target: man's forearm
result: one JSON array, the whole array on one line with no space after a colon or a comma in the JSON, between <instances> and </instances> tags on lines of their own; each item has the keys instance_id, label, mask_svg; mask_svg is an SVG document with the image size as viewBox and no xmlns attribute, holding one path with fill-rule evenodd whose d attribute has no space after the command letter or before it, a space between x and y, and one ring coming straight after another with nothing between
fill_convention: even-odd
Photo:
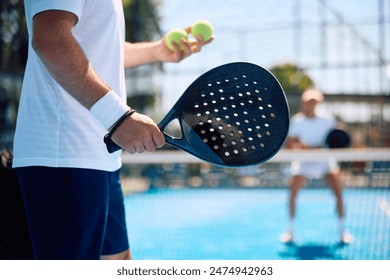
<instances>
[{"instance_id":1,"label":"man's forearm","mask_svg":"<svg viewBox=\"0 0 390 280\"><path fill-rule=\"evenodd\" d=\"M75 16L69 13L60 11L47 11L34 16L33 43L33 47L48 70L55 80L77 100L88 109L107 92L111 89L99 78L83 51L81 47L72 35L71 30L75 23ZM59 21L58 17L64 19Z\"/></svg>"}]
</instances>

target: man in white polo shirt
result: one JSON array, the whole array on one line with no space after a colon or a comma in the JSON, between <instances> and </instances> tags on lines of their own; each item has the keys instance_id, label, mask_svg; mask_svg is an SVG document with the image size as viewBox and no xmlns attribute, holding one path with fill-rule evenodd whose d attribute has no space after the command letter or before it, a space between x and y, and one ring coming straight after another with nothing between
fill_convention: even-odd
<instances>
[{"instance_id":1,"label":"man in white polo shirt","mask_svg":"<svg viewBox=\"0 0 390 280\"><path fill-rule=\"evenodd\" d=\"M344 222L345 212L342 191L342 184L340 179L339 168L336 160L328 159L314 158L310 161L296 161L292 162L291 167L292 178L290 188L289 210L290 226L287 232L280 237L282 242L294 242L294 222L296 214L296 201L299 190L304 186L307 178L319 178L324 177L334 193L336 200L336 210L339 220L340 243L349 243L352 237L344 230ZM327 136L330 131L336 128L336 121L330 114L321 114L317 111L317 107L324 99L323 93L315 89L308 89L301 95L301 111L292 117L288 136L286 140L286 147L294 150L303 149L315 149L324 148Z\"/></svg>"},{"instance_id":2,"label":"man in white polo shirt","mask_svg":"<svg viewBox=\"0 0 390 280\"><path fill-rule=\"evenodd\" d=\"M113 141L125 150L132 153L155 150L165 144L164 137L155 122L147 116L133 111L126 103L126 96L124 68L154 62L178 62L196 52L206 43L199 39L184 43L184 50L180 50L176 44L174 52L168 49L163 40L134 44L125 42L123 6L121 0L78 0L74 1L52 0L25 0L25 12L29 36L29 51L19 108L14 144L14 167L21 183L35 258L40 259L90 259L109 258L130 259L130 253L126 229L122 196L119 180L119 170L121 166L120 151L109 154L102 138L115 126L112 136Z\"/></svg>"}]
</instances>

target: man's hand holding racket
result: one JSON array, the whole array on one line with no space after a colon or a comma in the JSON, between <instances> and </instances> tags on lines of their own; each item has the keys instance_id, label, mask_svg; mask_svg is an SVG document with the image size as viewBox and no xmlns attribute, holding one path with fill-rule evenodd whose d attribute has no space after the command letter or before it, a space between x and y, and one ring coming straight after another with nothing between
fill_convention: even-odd
<instances>
[{"instance_id":1,"label":"man's hand holding racket","mask_svg":"<svg viewBox=\"0 0 390 280\"><path fill-rule=\"evenodd\" d=\"M153 151L158 148L162 147L165 143L165 139L163 134L160 129L154 121L149 117L143 114L133 112L130 116L126 118L112 134L112 140L126 151L132 154L137 153L141 153L145 151Z\"/></svg>"}]
</instances>

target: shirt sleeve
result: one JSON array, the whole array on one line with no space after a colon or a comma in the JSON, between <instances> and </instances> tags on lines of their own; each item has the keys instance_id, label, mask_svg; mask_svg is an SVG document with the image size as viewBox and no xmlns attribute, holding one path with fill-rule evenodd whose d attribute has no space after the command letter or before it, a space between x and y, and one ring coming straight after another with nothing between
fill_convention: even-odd
<instances>
[{"instance_id":1,"label":"shirt sleeve","mask_svg":"<svg viewBox=\"0 0 390 280\"><path fill-rule=\"evenodd\" d=\"M58 10L67 11L72 13L76 15L79 20L81 16L85 0L75 0L71 1L63 0L35 0L37 1L32 1L31 5L32 17L41 12L49 10Z\"/></svg>"}]
</instances>

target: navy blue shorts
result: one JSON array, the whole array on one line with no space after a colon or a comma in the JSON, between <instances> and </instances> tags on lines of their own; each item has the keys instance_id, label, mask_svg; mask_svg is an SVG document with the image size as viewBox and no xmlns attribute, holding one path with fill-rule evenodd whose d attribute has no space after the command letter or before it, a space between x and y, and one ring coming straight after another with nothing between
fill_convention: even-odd
<instances>
[{"instance_id":1,"label":"navy blue shorts","mask_svg":"<svg viewBox=\"0 0 390 280\"><path fill-rule=\"evenodd\" d=\"M130 248L127 233L124 204L119 175L120 171L110 172L96 170L72 168L31 167L15 168L16 169L23 195L35 259L86 259L90 260L100 259L101 255L109 255L119 253Z\"/></svg>"}]
</instances>

